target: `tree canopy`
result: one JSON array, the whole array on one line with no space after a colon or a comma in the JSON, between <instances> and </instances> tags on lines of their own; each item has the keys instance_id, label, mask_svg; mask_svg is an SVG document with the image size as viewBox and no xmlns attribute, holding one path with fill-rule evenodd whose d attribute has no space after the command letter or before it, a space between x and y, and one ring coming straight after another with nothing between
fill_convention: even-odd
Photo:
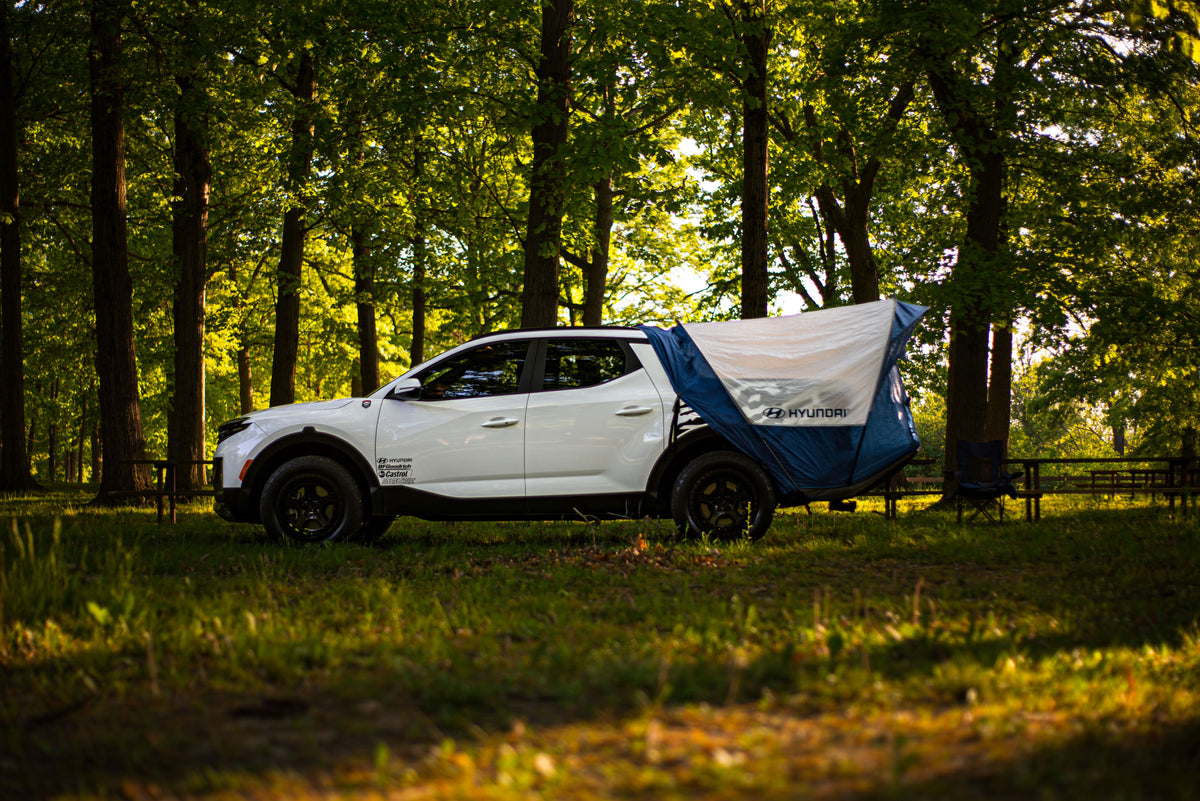
<instances>
[{"instance_id":1,"label":"tree canopy","mask_svg":"<svg viewBox=\"0 0 1200 801\"><path fill-rule=\"evenodd\" d=\"M198 461L211 451L218 422L267 404L362 393L439 350L500 327L717 319L898 297L932 307L908 372L915 397L946 409L945 438L999 436L1034 449L1065 441L1046 432L1066 419L1098 421L1106 448L1194 452L1200 419L1200 277L1198 5L1190 0L1136 0L1112 5L1056 0L1033 7L1015 0L643 0L305 1L280 5L253 0L0 0L0 258L3 299L0 490L102 473L126 488L145 478L117 475L115 466L151 455Z\"/></svg>"}]
</instances>

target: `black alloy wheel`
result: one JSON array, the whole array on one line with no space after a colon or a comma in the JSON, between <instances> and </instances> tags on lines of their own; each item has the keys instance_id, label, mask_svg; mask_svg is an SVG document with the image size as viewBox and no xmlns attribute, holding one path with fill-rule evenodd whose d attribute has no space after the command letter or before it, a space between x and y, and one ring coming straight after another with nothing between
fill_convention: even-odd
<instances>
[{"instance_id":1,"label":"black alloy wheel","mask_svg":"<svg viewBox=\"0 0 1200 801\"><path fill-rule=\"evenodd\" d=\"M686 537L706 536L726 540L742 538L758 539L764 535L772 522L777 499L770 478L759 464L741 453L730 451L715 451L696 458L685 467L676 480L671 500L672 516Z\"/></svg>"},{"instance_id":2,"label":"black alloy wheel","mask_svg":"<svg viewBox=\"0 0 1200 801\"><path fill-rule=\"evenodd\" d=\"M271 475L264 488L260 505L263 524L271 535L285 538L296 544L303 545L349 539L363 528L363 513L361 491L350 473L339 463L322 456L304 456L286 462Z\"/></svg>"}]
</instances>

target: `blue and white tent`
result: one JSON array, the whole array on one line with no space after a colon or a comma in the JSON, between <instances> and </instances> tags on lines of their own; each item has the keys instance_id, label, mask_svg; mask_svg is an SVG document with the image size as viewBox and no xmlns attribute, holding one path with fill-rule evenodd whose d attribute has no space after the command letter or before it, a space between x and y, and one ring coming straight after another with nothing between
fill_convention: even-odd
<instances>
[{"instance_id":1,"label":"blue and white tent","mask_svg":"<svg viewBox=\"0 0 1200 801\"><path fill-rule=\"evenodd\" d=\"M920 445L897 364L925 308L890 300L782 317L679 325L666 330L642 326L668 373L675 391L708 425L738 449L760 462L769 471L785 504L847 498L861 492L911 457Z\"/></svg>"}]
</instances>

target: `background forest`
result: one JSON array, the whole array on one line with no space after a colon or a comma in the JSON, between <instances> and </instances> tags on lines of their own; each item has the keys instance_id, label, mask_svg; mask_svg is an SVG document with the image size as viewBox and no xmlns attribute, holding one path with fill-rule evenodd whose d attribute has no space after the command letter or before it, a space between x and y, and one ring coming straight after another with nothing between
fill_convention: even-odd
<instances>
[{"instance_id":1,"label":"background forest","mask_svg":"<svg viewBox=\"0 0 1200 801\"><path fill-rule=\"evenodd\" d=\"M265 405L365 393L422 359L483 332L511 326L653 323L754 316L895 297L931 306L907 371L927 456L957 438L1005 438L1019 456L1195 453L1200 414L1200 142L1200 88L1194 3L1057 0L442 0L0 0L0 254L3 301L0 489L102 477L102 495L147 484L146 455L188 461L210 456L219 422Z\"/></svg>"}]
</instances>

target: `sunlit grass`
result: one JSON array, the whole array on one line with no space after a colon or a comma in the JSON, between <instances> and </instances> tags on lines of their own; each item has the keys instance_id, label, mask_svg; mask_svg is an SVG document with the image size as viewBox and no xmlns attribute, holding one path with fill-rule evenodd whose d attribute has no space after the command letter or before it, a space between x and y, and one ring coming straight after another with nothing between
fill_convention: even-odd
<instances>
[{"instance_id":1,"label":"sunlit grass","mask_svg":"<svg viewBox=\"0 0 1200 801\"><path fill-rule=\"evenodd\" d=\"M296 549L263 539L255 528L226 525L202 507L182 509L178 526L156 526L153 509L97 510L82 495L63 492L0 501L0 797L122 797L152 792L196 796L247 793L263 797L423 796L496 798L898 796L978 797L980 786L1001 797L1190 797L1200 790L1197 771L1185 769L1200 746L1199 530L1195 519L1170 518L1161 499L1046 502L1041 523L965 526L923 504L902 505L899 521L887 521L869 501L856 513L784 512L761 543L684 542L665 523L437 524L402 519L379 545Z\"/></svg>"}]
</instances>

